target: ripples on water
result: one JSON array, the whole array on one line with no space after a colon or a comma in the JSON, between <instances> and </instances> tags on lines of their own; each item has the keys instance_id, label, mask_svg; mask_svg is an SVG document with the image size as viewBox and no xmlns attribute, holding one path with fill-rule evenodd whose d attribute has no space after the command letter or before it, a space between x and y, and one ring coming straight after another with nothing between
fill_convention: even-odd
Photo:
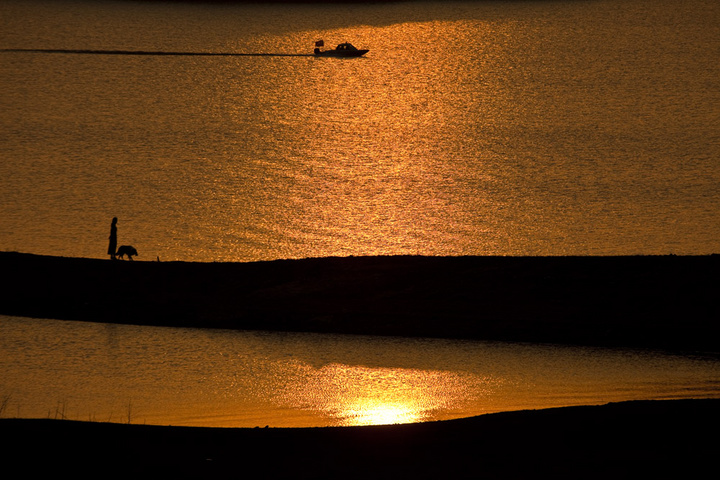
<instances>
[{"instance_id":1,"label":"ripples on water","mask_svg":"<svg viewBox=\"0 0 720 480\"><path fill-rule=\"evenodd\" d=\"M720 251L720 139L717 132L720 92L717 47L720 43L720 6L713 0L541 2L403 2L389 5L217 6L144 2L1 2L0 49L22 48L262 53L308 53L319 37L331 44L346 40L371 50L364 59L344 60L303 57L185 57L59 54L0 52L1 130L0 249L85 257L103 257L111 217L120 217L120 242L136 245L143 259L235 261L338 255L403 254L455 255L602 254L704 254Z\"/></svg>"},{"instance_id":2,"label":"ripples on water","mask_svg":"<svg viewBox=\"0 0 720 480\"><path fill-rule=\"evenodd\" d=\"M239 427L269 426L286 427L364 425L442 420L502 411L604 403L636 399L719 398L720 365L715 358L673 356L650 352L468 341L162 328L29 319L0 316L0 398L4 403L3 417L34 417L157 424Z\"/></svg>"}]
</instances>

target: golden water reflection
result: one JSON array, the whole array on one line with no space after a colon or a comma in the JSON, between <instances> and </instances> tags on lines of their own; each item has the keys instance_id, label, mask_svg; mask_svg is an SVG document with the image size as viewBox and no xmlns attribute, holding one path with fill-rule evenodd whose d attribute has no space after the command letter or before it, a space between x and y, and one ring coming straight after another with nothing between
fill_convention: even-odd
<instances>
[{"instance_id":1,"label":"golden water reflection","mask_svg":"<svg viewBox=\"0 0 720 480\"><path fill-rule=\"evenodd\" d=\"M296 375L289 375L286 386L275 401L283 406L299 410L312 411L326 417L331 424L347 426L410 423L447 418L448 413L459 408L469 399L492 394L499 383L497 379L458 372L332 364L318 368L302 363L294 363L283 366L284 371L295 371Z\"/></svg>"},{"instance_id":2,"label":"golden water reflection","mask_svg":"<svg viewBox=\"0 0 720 480\"><path fill-rule=\"evenodd\" d=\"M520 344L378 337L180 329L19 318L0 316L0 394L5 400L3 415L24 418L51 418L160 425L231 427L316 427L387 424L447 420L495 412L596 404L639 399L717 398L720 391L720 364L714 356L698 358L647 352Z\"/></svg>"},{"instance_id":3,"label":"golden water reflection","mask_svg":"<svg viewBox=\"0 0 720 480\"><path fill-rule=\"evenodd\" d=\"M462 253L453 246L469 237L476 247L489 241L483 231L495 219L498 206L487 198L488 185L495 182L495 171L487 165L483 148L454 150L447 147L462 138L473 143L478 133L467 127L469 119L480 118L487 129L498 115L497 99L501 97L501 84L492 76L477 77L503 58L488 39L494 28L483 23L464 28L461 22L432 21L379 27L357 26L335 30L296 33L291 44L310 45L315 37L350 39L358 46L377 45L377 38L392 38L378 53L350 61L325 61L321 59L267 59L269 65L254 63L247 76L274 79L259 95L251 90L245 76L219 74L222 80L215 102L219 111L240 131L250 126L266 125L273 142L251 143L230 154L238 159L225 165L222 185L231 184L229 196L242 195L242 201L218 210L233 220L220 222L230 238L222 250L235 251L239 238L250 244L273 245L277 258L342 255L364 255ZM243 105L246 97L255 98L259 108L249 111ZM454 55L459 45L473 45L467 55ZM257 169L248 177L247 148L254 150L249 163ZM432 49L407 49L407 45L433 45ZM473 179L457 178L469 166ZM458 193L469 190L466 201L458 201ZM472 223L480 218L483 228L479 232ZM272 214L267 218L258 216L267 210ZM444 34L448 29L463 36ZM285 250L288 241L296 247ZM481 81L481 93L474 87Z\"/></svg>"}]
</instances>

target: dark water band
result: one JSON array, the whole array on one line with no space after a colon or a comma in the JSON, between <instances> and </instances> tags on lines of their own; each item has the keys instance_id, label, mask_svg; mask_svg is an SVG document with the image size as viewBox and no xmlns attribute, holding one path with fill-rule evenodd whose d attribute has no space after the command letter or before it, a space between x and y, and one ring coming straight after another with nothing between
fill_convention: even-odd
<instances>
[{"instance_id":1,"label":"dark water band","mask_svg":"<svg viewBox=\"0 0 720 480\"><path fill-rule=\"evenodd\" d=\"M135 55L158 56L300 56L304 57L309 56L315 56L312 54L269 53L240 53L218 52L183 52L161 51L144 51L122 50L101 50L79 49L0 49L0 52L31 53L79 54L112 55Z\"/></svg>"}]
</instances>

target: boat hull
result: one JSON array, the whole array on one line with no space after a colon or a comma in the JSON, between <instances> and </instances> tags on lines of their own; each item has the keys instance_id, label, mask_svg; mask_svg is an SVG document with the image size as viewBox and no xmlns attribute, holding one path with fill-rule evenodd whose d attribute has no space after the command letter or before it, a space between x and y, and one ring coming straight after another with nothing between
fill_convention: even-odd
<instances>
[{"instance_id":1,"label":"boat hull","mask_svg":"<svg viewBox=\"0 0 720 480\"><path fill-rule=\"evenodd\" d=\"M316 57L335 57L344 58L359 57L370 51L366 49L362 50L340 51L331 50L318 52L313 53Z\"/></svg>"}]
</instances>

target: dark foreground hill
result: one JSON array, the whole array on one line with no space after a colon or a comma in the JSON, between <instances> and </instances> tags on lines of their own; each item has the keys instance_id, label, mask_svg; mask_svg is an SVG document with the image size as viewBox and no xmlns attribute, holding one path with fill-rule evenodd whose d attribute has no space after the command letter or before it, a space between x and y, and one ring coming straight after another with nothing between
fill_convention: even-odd
<instances>
[{"instance_id":1,"label":"dark foreground hill","mask_svg":"<svg viewBox=\"0 0 720 480\"><path fill-rule=\"evenodd\" d=\"M509 340L720 351L720 303L717 299L720 283L720 256L536 257L420 257L410 256L329 258L242 263L133 262L42 256L0 251L0 267L4 285L0 292L0 314L90 321L213 328L252 329Z\"/></svg>"},{"instance_id":2,"label":"dark foreground hill","mask_svg":"<svg viewBox=\"0 0 720 480\"><path fill-rule=\"evenodd\" d=\"M53 476L79 478L221 478L301 479L542 479L659 479L704 478L717 469L718 436L720 400L636 401L595 407L576 407L485 415L467 419L412 425L294 429L223 429L110 424L52 420L0 420L3 468L13 477Z\"/></svg>"}]
</instances>

